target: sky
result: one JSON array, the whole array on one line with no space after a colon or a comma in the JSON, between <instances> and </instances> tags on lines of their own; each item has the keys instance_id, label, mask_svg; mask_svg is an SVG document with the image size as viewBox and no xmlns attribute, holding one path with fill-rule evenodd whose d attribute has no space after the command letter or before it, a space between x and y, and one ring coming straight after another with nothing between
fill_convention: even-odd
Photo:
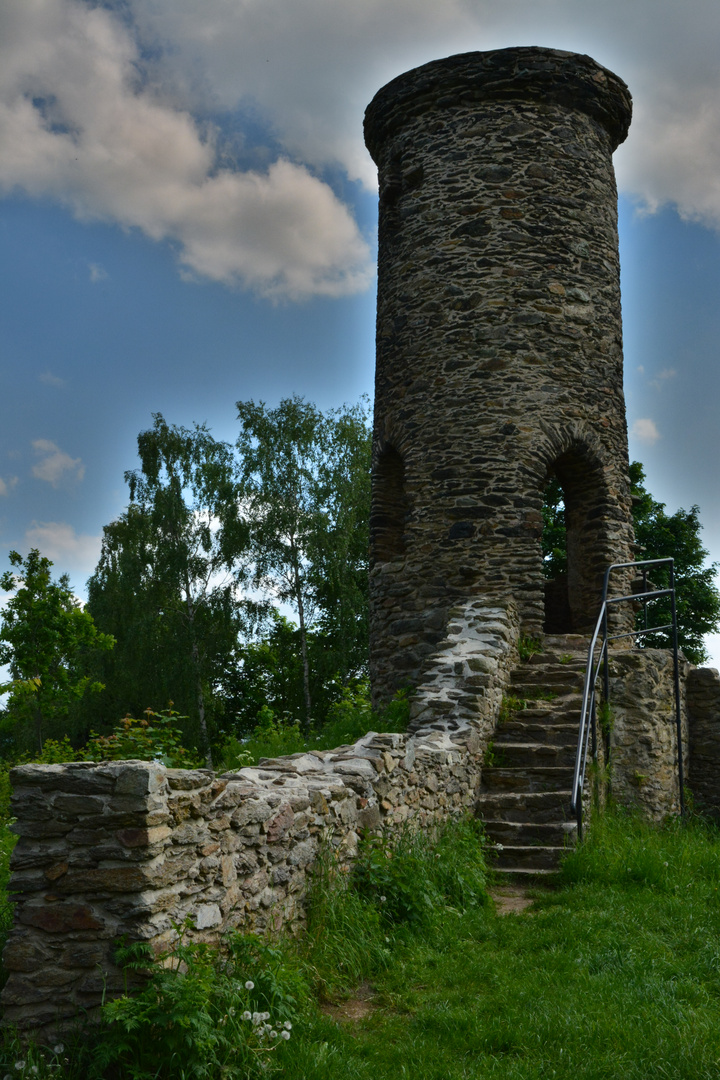
<instances>
[{"instance_id":1,"label":"sky","mask_svg":"<svg viewBox=\"0 0 720 1080\"><path fill-rule=\"evenodd\" d=\"M362 139L363 111L379 87L408 68L461 51L532 44L587 53L627 81L635 102L629 140L614 155L619 187L626 391L631 458L645 463L648 489L670 509L699 504L709 556L720 563L720 431L716 420L720 391L720 4L711 0L293 0L0 0L0 571L10 550L40 549L81 595L99 556L102 528L128 504L123 474L137 465L136 438L158 412L174 424L207 423L217 437L233 441L237 433L235 402L252 398L272 404L297 393L326 410L373 393L377 174ZM720 667L720 635L708 642L713 664Z\"/></svg>"}]
</instances>

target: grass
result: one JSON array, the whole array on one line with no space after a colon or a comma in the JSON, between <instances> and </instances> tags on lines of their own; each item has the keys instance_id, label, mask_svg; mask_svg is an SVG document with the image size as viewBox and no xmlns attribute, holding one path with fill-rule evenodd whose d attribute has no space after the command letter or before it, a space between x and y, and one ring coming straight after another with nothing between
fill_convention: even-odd
<instances>
[{"instance_id":1,"label":"grass","mask_svg":"<svg viewBox=\"0 0 720 1080\"><path fill-rule=\"evenodd\" d=\"M419 1080L616 1080L716 1080L720 1074L720 832L698 820L657 828L629 816L610 812L598 820L583 847L568 855L552 889L538 893L532 910L499 918L486 900L482 847L471 825L456 825L431 841L407 832L392 846L380 839L364 845L357 871L346 873L328 849L317 879L306 939L279 944L275 964L296 999L292 1037L263 1073L295 1080L383 1080L386 1076ZM339 1000L370 981L371 1013L356 1024L341 1024L318 1010L317 1000ZM82 1069L79 1059L51 1075L70 1077L91 1076L86 1057ZM162 1071L146 1075L183 1078L194 1073ZM4 1068L15 1076L24 1076L7 1057ZM141 1072L112 1073L134 1079Z\"/></svg>"}]
</instances>

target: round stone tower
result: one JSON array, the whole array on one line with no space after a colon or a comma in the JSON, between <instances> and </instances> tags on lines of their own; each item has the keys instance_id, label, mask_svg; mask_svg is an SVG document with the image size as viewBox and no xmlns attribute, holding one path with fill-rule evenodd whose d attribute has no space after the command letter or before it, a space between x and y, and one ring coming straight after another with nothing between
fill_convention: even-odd
<instances>
[{"instance_id":1,"label":"round stone tower","mask_svg":"<svg viewBox=\"0 0 720 1080\"><path fill-rule=\"evenodd\" d=\"M423 661L444 635L451 607L486 596L516 600L524 633L585 631L596 619L604 570L609 563L631 560L633 547L624 402L616 188L611 154L628 133L632 99L624 82L588 57L549 49L524 47L451 56L405 73L379 91L365 113L365 141L379 169L380 192L376 386L371 533L371 673L376 701L416 679ZM545 581L541 549L543 492L553 477L561 484L565 504L568 568L555 582Z\"/></svg>"}]
</instances>

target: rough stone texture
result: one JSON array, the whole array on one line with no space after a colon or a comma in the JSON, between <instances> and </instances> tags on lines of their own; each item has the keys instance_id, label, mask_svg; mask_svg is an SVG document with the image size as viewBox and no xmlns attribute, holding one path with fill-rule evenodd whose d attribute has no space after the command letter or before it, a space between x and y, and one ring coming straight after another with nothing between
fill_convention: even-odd
<instances>
[{"instance_id":1,"label":"rough stone texture","mask_svg":"<svg viewBox=\"0 0 720 1080\"><path fill-rule=\"evenodd\" d=\"M689 784L697 809L720 819L720 675L716 668L692 669L688 674L686 691L689 726L690 764Z\"/></svg>"},{"instance_id":2,"label":"rough stone texture","mask_svg":"<svg viewBox=\"0 0 720 1080\"><path fill-rule=\"evenodd\" d=\"M422 728L460 730L468 724L477 724L479 736L487 742L495 728L504 690L512 667L517 661L516 644L519 632L517 610L514 603L492 606L477 600L450 610L446 638L439 643L437 653L427 661L422 670L420 681L412 700L409 730L413 732Z\"/></svg>"},{"instance_id":3,"label":"rough stone texture","mask_svg":"<svg viewBox=\"0 0 720 1080\"><path fill-rule=\"evenodd\" d=\"M672 651L656 649L634 649L611 654L610 677L610 699L612 714L611 757L611 781L613 798L622 805L640 807L652 820L662 820L666 815L679 813L679 798L677 740ZM680 682L684 774L688 777L688 727L685 694L686 679L691 666L681 659Z\"/></svg>"},{"instance_id":4,"label":"rough stone texture","mask_svg":"<svg viewBox=\"0 0 720 1080\"><path fill-rule=\"evenodd\" d=\"M12 861L11 889L17 899L15 924L3 957L10 976L2 995L6 1021L47 1034L82 1009L93 1015L105 990L110 996L122 991L122 976L113 963L113 943L122 933L162 950L174 936L173 924L192 914L199 939L213 941L233 927L260 931L301 922L308 873L323 841L331 843L341 858L356 855L360 830L397 826L409 819L421 827L474 808L482 761L515 653L517 627L513 610L497 606L485 611L474 603L455 613L456 628L438 658L430 660L426 679L414 698L412 727L408 734L368 734L352 746L288 756L218 777L207 770L173 770L145 762L21 766L12 771L13 807L19 839ZM449 662L460 688L449 710L447 704L454 694L442 667Z\"/></svg>"},{"instance_id":5,"label":"rough stone texture","mask_svg":"<svg viewBox=\"0 0 720 1080\"><path fill-rule=\"evenodd\" d=\"M555 473L563 485L566 503L569 567L565 604L556 596L553 610L567 610L571 624L553 631L583 631L595 620L605 565L630 560L633 548L623 390L616 191L611 155L628 130L632 103L625 83L587 57L547 49L519 48L449 57L406 73L380 90L366 112L365 137L379 170L380 193L376 387L371 542L371 677L376 701L405 684L416 684L423 661L447 635L450 610L474 596L515 598L523 632L537 634L544 626L544 587L540 550L542 493L549 475Z\"/></svg>"}]
</instances>

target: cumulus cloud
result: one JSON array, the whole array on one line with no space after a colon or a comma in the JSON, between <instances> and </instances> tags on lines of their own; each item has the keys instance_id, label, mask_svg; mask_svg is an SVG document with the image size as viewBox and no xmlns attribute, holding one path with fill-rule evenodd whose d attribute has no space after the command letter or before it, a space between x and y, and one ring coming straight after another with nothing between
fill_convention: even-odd
<instances>
[{"instance_id":1,"label":"cumulus cloud","mask_svg":"<svg viewBox=\"0 0 720 1080\"><path fill-rule=\"evenodd\" d=\"M634 96L635 114L630 138L616 155L620 185L650 211L667 202L675 203L682 214L720 228L720 71L716 57L720 26L720 7L715 0L633 0L606 0L600 5L573 0L415 0L265 0L233 5L219 0L128 0L138 32L153 52L156 75L190 109L233 109L252 99L289 151L316 165L337 162L371 188L376 174L361 140L362 111L374 93L384 83L405 69L454 52L519 45L541 45L588 53L626 79Z\"/></svg>"},{"instance_id":2,"label":"cumulus cloud","mask_svg":"<svg viewBox=\"0 0 720 1080\"><path fill-rule=\"evenodd\" d=\"M59 522L35 522L25 532L25 540L27 548L36 548L62 571L78 572L91 575L99 559L102 539L101 535L78 534L70 524Z\"/></svg>"},{"instance_id":3,"label":"cumulus cloud","mask_svg":"<svg viewBox=\"0 0 720 1080\"><path fill-rule=\"evenodd\" d=\"M82 219L108 220L173 244L185 273L248 288L274 299L345 295L366 288L371 278L368 247L347 207L317 174L331 167L374 190L376 170L362 142L362 112L377 88L403 70L451 52L533 43L589 53L627 80L636 101L631 137L616 155L620 187L648 211L673 202L683 216L720 228L720 70L716 61L720 14L718 0L634 0L610 0L594 5L571 0L351 0L124 0L3 0L0 40L0 191L19 190L60 201ZM256 163L244 159L243 122L252 116ZM239 134L234 144L223 136L229 122ZM90 264L90 280L99 281L103 268Z\"/></svg>"},{"instance_id":4,"label":"cumulus cloud","mask_svg":"<svg viewBox=\"0 0 720 1080\"><path fill-rule=\"evenodd\" d=\"M14 476L6 480L0 477L0 496L8 496L11 490L14 488L18 481L18 477Z\"/></svg>"},{"instance_id":5,"label":"cumulus cloud","mask_svg":"<svg viewBox=\"0 0 720 1080\"><path fill-rule=\"evenodd\" d=\"M649 446L653 445L660 438L660 434L654 421L649 418L641 418L634 421L630 430L630 435L643 444Z\"/></svg>"},{"instance_id":6,"label":"cumulus cloud","mask_svg":"<svg viewBox=\"0 0 720 1080\"><path fill-rule=\"evenodd\" d=\"M325 184L303 165L281 158L264 172L243 172L218 166L215 128L201 125L143 71L143 59L129 28L112 11L77 0L5 0L0 41L0 189L54 198L71 208L80 219L110 220L126 227L138 227L150 237L175 243L181 263L194 273L252 288L266 296L298 299L315 294L338 296L365 288L370 281L369 250L347 208Z\"/></svg>"},{"instance_id":7,"label":"cumulus cloud","mask_svg":"<svg viewBox=\"0 0 720 1080\"><path fill-rule=\"evenodd\" d=\"M73 459L53 442L45 439L37 439L32 442L33 448L40 459L33 467L32 471L34 476L49 483L56 488L64 482L81 482L84 476L85 467L80 458Z\"/></svg>"}]
</instances>

